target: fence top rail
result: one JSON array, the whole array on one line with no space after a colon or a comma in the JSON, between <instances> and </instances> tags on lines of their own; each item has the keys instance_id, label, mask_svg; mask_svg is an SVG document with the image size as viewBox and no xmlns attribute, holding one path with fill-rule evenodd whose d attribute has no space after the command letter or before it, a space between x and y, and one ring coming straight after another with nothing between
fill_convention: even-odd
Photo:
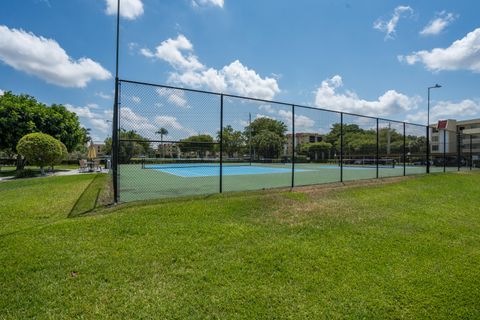
<instances>
[{"instance_id":1,"label":"fence top rail","mask_svg":"<svg viewBox=\"0 0 480 320\"><path fill-rule=\"evenodd\" d=\"M220 96L234 98L242 99L266 103L276 104L293 107L298 107L307 109L316 110L347 115L352 116L361 117L399 123L404 123L408 125L411 125L423 127L428 127L425 125L419 124L396 120L364 115L354 113L331 110L323 108L301 105L297 104L256 98L230 94L214 92L212 91L203 90L179 87L139 81L129 80L123 79L119 79L119 83L126 83L158 87L169 89L200 93Z\"/></svg>"},{"instance_id":2,"label":"fence top rail","mask_svg":"<svg viewBox=\"0 0 480 320\"><path fill-rule=\"evenodd\" d=\"M182 143L201 144L220 144L220 142L218 141L207 142L205 141L195 141L175 140L158 140L144 139L146 140L138 139L119 139L120 142L133 142L152 143Z\"/></svg>"}]
</instances>

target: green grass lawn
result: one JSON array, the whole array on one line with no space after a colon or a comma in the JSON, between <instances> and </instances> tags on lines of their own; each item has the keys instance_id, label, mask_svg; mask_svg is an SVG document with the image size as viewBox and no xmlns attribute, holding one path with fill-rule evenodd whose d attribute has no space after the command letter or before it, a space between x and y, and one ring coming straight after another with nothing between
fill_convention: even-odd
<instances>
[{"instance_id":1,"label":"green grass lawn","mask_svg":"<svg viewBox=\"0 0 480 320\"><path fill-rule=\"evenodd\" d=\"M121 319L126 318L192 319L257 319L261 318L310 319L335 318L396 319L400 318L465 319L480 318L480 183L480 172L419 175L399 182L334 189L311 188L294 192L273 191L220 195L122 205L73 218L67 218L81 196L91 200L95 193L87 187L97 185L95 175L41 178L0 183L0 319L37 318Z\"/></svg>"}]
</instances>

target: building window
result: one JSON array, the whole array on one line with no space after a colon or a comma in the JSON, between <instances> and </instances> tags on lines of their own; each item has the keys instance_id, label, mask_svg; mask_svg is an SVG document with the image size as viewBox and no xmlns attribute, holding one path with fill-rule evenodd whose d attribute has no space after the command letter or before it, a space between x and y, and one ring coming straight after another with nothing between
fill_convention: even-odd
<instances>
[{"instance_id":1,"label":"building window","mask_svg":"<svg viewBox=\"0 0 480 320\"><path fill-rule=\"evenodd\" d=\"M315 141L315 136L309 136L309 141L310 143L314 143Z\"/></svg>"},{"instance_id":2,"label":"building window","mask_svg":"<svg viewBox=\"0 0 480 320\"><path fill-rule=\"evenodd\" d=\"M432 151L438 151L439 150L439 146L437 145L432 145Z\"/></svg>"}]
</instances>

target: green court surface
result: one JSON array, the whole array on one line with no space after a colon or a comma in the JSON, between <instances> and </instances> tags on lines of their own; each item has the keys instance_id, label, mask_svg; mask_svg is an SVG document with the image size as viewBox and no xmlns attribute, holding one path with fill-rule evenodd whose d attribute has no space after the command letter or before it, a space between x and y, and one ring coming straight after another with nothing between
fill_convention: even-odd
<instances>
[{"instance_id":1,"label":"green court surface","mask_svg":"<svg viewBox=\"0 0 480 320\"><path fill-rule=\"evenodd\" d=\"M120 201L125 202L140 200L166 198L191 195L197 195L218 193L220 189L220 176L192 177L183 177L153 169L142 169L140 164L119 165ZM274 188L291 187L292 181L291 171L286 173L227 175L223 176L223 192L258 190ZM340 167L333 165L308 163L306 164L295 164L296 169L309 170L301 172L295 172L294 182L296 186L301 186L330 183L340 181ZM376 168L365 167L359 168L345 167L343 171L343 181L370 179L376 178ZM379 168L378 177L384 177L404 176L404 165L398 165L394 168ZM405 175L422 174L426 173L426 166L406 166ZM291 164L254 164L256 166L291 168ZM431 173L443 172L443 167L437 167L431 166ZM457 168L447 168L447 171L457 171Z\"/></svg>"}]
</instances>

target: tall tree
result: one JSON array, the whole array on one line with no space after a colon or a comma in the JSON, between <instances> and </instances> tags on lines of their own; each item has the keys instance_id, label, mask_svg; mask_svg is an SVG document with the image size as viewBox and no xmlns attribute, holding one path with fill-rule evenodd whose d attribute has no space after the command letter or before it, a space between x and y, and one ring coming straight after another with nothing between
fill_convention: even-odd
<instances>
[{"instance_id":1,"label":"tall tree","mask_svg":"<svg viewBox=\"0 0 480 320\"><path fill-rule=\"evenodd\" d=\"M132 158L137 157L148 155L153 151L150 147L150 143L147 139L140 135L134 130L129 130L121 129L119 133L119 140L122 140L119 144L119 155L118 160L120 164L125 164L129 163ZM104 142L103 152L106 154L111 154L112 150L112 137L107 137Z\"/></svg>"},{"instance_id":2,"label":"tall tree","mask_svg":"<svg viewBox=\"0 0 480 320\"><path fill-rule=\"evenodd\" d=\"M246 127L245 131L247 137L251 130L252 139L256 135L263 131L269 131L274 133L281 137L284 137L287 130L287 126L282 122L278 120L272 119L270 118L262 117L254 120L251 124Z\"/></svg>"},{"instance_id":3,"label":"tall tree","mask_svg":"<svg viewBox=\"0 0 480 320\"><path fill-rule=\"evenodd\" d=\"M205 157L207 151L211 152L215 150L215 145L213 137L207 134L201 134L199 135L191 136L185 139L182 139L179 143L179 147L181 151L187 153L192 152L196 152L197 156L201 158Z\"/></svg>"},{"instance_id":4,"label":"tall tree","mask_svg":"<svg viewBox=\"0 0 480 320\"><path fill-rule=\"evenodd\" d=\"M162 148L162 158L166 157L165 156L165 150L163 142L163 137L169 134L168 130L165 128L161 127L158 131L155 132L155 134L159 134L160 135L160 139Z\"/></svg>"},{"instance_id":5,"label":"tall tree","mask_svg":"<svg viewBox=\"0 0 480 320\"><path fill-rule=\"evenodd\" d=\"M245 145L245 139L243 133L240 131L234 130L232 126L228 125L223 128L222 136L223 140L223 150L230 158L235 156L235 153L239 153L244 149ZM217 134L217 140L220 141L220 130Z\"/></svg>"},{"instance_id":6,"label":"tall tree","mask_svg":"<svg viewBox=\"0 0 480 320\"><path fill-rule=\"evenodd\" d=\"M78 117L75 113L68 111L64 106L58 105L53 105L49 107L44 104L40 103L33 97L26 95L15 95L10 92L5 92L0 98L0 149L13 155L17 154L16 150L16 146L19 140L26 134L37 132L42 132L50 135L60 140L70 152L87 141L87 131L81 127ZM17 169L21 169L23 166L22 156L17 156Z\"/></svg>"},{"instance_id":7,"label":"tall tree","mask_svg":"<svg viewBox=\"0 0 480 320\"><path fill-rule=\"evenodd\" d=\"M321 141L320 142L308 143L302 144L300 149L302 153L307 154L312 158L317 161L319 157L319 155L322 155L322 161L325 157L325 153L329 153L332 149L332 144L327 142Z\"/></svg>"},{"instance_id":8,"label":"tall tree","mask_svg":"<svg viewBox=\"0 0 480 320\"><path fill-rule=\"evenodd\" d=\"M90 133L88 128L83 128L80 124L78 116L73 112L68 111L65 106L56 104L54 104L49 107L45 108L46 112L43 122L39 127L40 131L49 134L64 143L68 151L72 151L88 142Z\"/></svg>"},{"instance_id":9,"label":"tall tree","mask_svg":"<svg viewBox=\"0 0 480 320\"><path fill-rule=\"evenodd\" d=\"M267 158L273 158L279 156L285 141L285 134L287 130L287 126L281 121L269 118L262 117L256 119L249 125L245 129L244 136L251 138L250 144L251 143L254 150L254 154ZM269 138L271 146L268 146L269 142Z\"/></svg>"},{"instance_id":10,"label":"tall tree","mask_svg":"<svg viewBox=\"0 0 480 320\"><path fill-rule=\"evenodd\" d=\"M284 145L285 139L279 135L274 132L270 131L264 130L255 135L252 139L252 143L257 153L265 158L278 158L280 155Z\"/></svg>"}]
</instances>

